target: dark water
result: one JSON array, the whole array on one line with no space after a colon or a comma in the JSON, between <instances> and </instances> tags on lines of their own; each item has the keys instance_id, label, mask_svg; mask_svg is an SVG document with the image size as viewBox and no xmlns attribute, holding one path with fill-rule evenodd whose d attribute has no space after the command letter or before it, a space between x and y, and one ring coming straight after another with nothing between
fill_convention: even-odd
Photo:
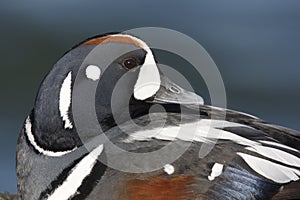
<instances>
[{"instance_id":1,"label":"dark water","mask_svg":"<svg viewBox=\"0 0 300 200\"><path fill-rule=\"evenodd\" d=\"M27 0L22 1L10 0L1 0L0 5L0 37L1 72L0 85L1 91L0 106L0 191L16 192L15 161L15 148L18 132L26 115L30 111L39 84L43 77L60 56L74 44L88 37L101 33L124 30L137 27L152 26L170 28L187 34L203 45L213 58L222 74L226 88L228 99L228 107L253 114L271 122L300 130L299 120L300 116L300 62L299 58L300 48L300 1L288 0L246 1L222 1L211 3L207 1L153 1L142 1L138 0L122 1L91 1L67 0L61 1L55 0L49 1Z\"/></svg>"}]
</instances>

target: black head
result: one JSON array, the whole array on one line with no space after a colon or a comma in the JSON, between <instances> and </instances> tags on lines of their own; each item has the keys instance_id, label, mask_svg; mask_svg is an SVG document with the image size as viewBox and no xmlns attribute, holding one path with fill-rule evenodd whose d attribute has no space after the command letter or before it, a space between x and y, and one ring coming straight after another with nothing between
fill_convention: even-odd
<instances>
[{"instance_id":1,"label":"black head","mask_svg":"<svg viewBox=\"0 0 300 200\"><path fill-rule=\"evenodd\" d=\"M193 93L184 90L171 81L161 73L158 67L153 54L149 47L141 40L133 36L120 34L115 34L93 38L78 45L67 53L57 62L41 84L30 120L32 127L32 131L36 142L41 148L53 151L67 151L82 145L81 139L77 133L77 129L73 114L76 107L76 116L81 116L82 120L88 124L91 110L85 109L85 105L93 102L97 120L104 131L114 126L116 122L121 123L135 117L147 114L151 105L156 104L166 105L169 104L202 103L202 98ZM95 130L90 130L86 137L93 136ZM74 94L80 94L76 96L76 103L74 100ZM89 89L90 86L95 89Z\"/></svg>"}]
</instances>

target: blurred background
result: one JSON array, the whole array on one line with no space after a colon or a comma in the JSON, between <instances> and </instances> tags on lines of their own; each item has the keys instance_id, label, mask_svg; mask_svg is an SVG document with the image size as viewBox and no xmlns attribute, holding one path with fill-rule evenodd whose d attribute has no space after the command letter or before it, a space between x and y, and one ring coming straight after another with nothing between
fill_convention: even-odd
<instances>
[{"instance_id":1,"label":"blurred background","mask_svg":"<svg viewBox=\"0 0 300 200\"><path fill-rule=\"evenodd\" d=\"M186 34L198 41L208 52L214 60L220 70L226 87L228 107L234 109L253 114L273 123L300 130L300 42L300 1L288 0L260 0L242 1L238 0L216 1L163 1L153 0L149 1L133 0L108 1L100 0L81 1L77 0L53 0L49 1L33 0L0 0L0 52L1 58L0 87L1 91L0 106L0 174L0 192L7 191L13 193L17 192L15 170L15 149L18 133L26 116L31 109L40 83L47 72L62 54L75 44L88 37L101 33L126 30L131 28L152 26L170 28Z\"/></svg>"}]
</instances>

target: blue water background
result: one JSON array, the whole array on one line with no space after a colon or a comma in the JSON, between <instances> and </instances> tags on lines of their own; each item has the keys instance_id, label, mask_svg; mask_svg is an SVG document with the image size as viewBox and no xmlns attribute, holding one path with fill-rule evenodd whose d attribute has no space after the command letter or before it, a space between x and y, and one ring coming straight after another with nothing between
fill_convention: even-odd
<instances>
[{"instance_id":1,"label":"blue water background","mask_svg":"<svg viewBox=\"0 0 300 200\"><path fill-rule=\"evenodd\" d=\"M238 0L216 1L164 1L152 0L148 1L134 0L111 1L95 0L88 1L70 0L53 0L49 1L31 0L18 1L14 0L1 0L0 5L0 53L1 57L0 88L1 93L0 102L0 191L16 192L15 159L15 149L18 133L26 116L31 108L39 85L44 76L60 56L74 44L88 37L101 33L124 30L137 27L154 26L169 28L182 32L192 37L205 47L218 66L225 83L229 108L244 111L258 116L270 122L300 130L300 27L300 1L290 0L260 0L242 1Z\"/></svg>"}]
</instances>

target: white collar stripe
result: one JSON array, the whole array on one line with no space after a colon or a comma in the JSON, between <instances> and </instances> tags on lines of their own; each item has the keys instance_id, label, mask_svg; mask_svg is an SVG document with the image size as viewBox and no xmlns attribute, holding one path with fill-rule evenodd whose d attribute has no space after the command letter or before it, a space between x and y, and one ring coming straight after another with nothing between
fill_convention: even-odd
<instances>
[{"instance_id":1,"label":"white collar stripe","mask_svg":"<svg viewBox=\"0 0 300 200\"><path fill-rule=\"evenodd\" d=\"M36 150L40 153L46 156L57 157L62 156L66 154L71 152L76 149L76 148L72 150L56 152L51 151L43 149L43 148L39 146L36 142L33 134L32 133L32 124L29 116L28 116L25 123L25 133L29 141L35 150Z\"/></svg>"}]
</instances>

